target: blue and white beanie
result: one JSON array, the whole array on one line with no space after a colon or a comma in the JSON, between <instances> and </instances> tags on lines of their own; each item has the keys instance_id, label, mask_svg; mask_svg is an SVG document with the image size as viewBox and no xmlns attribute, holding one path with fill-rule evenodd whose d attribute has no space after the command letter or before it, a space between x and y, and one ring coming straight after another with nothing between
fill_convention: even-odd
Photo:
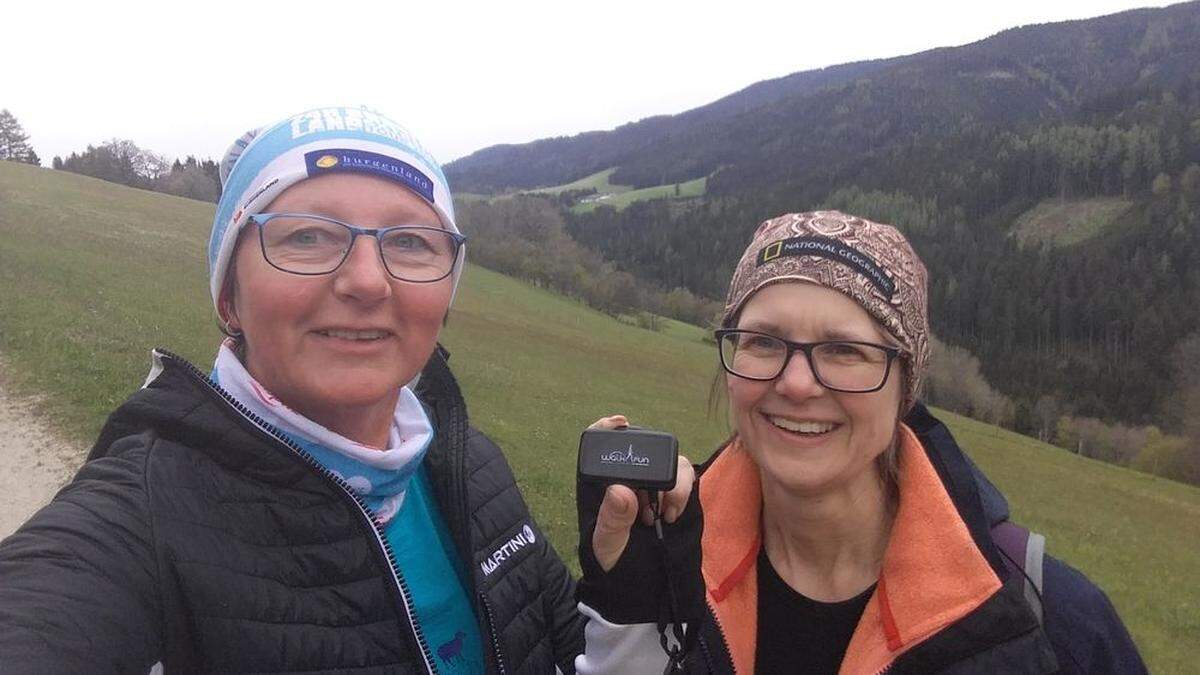
<instances>
[{"instance_id":1,"label":"blue and white beanie","mask_svg":"<svg viewBox=\"0 0 1200 675\"><path fill-rule=\"evenodd\" d=\"M402 184L431 205L446 229L458 233L449 186L438 163L406 129L380 114L365 108L331 107L306 111L267 128L247 132L228 149L220 165L222 193L216 212L208 248L210 287L214 305L218 305L219 297L239 233L250 215L260 212L288 187L304 179L339 171L359 172L382 177ZM463 250L452 276L455 289L460 278L465 256Z\"/></svg>"}]
</instances>

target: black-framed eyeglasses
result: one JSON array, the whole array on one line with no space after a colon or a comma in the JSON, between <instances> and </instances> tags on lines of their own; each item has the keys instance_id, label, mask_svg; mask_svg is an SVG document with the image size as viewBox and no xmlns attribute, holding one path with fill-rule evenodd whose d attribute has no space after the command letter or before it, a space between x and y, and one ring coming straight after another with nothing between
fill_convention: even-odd
<instances>
[{"instance_id":1,"label":"black-framed eyeglasses","mask_svg":"<svg viewBox=\"0 0 1200 675\"><path fill-rule=\"evenodd\" d=\"M714 333L719 346L721 365L728 373L749 380L770 381L781 375L796 352L803 352L816 380L826 389L848 393L868 393L880 390L886 384L893 361L904 353L899 348L867 342L839 340L802 343L790 341L767 333L736 329L720 329Z\"/></svg>"},{"instance_id":2,"label":"black-framed eyeglasses","mask_svg":"<svg viewBox=\"0 0 1200 675\"><path fill-rule=\"evenodd\" d=\"M332 273L342 265L352 249L355 239L361 235L376 238L383 266L392 277L408 282L427 283L439 281L451 274L467 237L438 227L403 225L373 229L359 227L324 216L299 213L261 213L248 217L258 228L262 252L267 262L281 271L302 275L320 275Z\"/></svg>"}]
</instances>

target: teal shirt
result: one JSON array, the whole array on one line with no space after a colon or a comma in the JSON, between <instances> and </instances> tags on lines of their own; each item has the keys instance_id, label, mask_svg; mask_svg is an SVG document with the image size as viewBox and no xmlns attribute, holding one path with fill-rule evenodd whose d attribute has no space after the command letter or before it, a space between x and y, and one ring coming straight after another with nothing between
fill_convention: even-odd
<instances>
[{"instance_id":1,"label":"teal shirt","mask_svg":"<svg viewBox=\"0 0 1200 675\"><path fill-rule=\"evenodd\" d=\"M463 577L464 571L448 529L433 497L426 470L422 465L410 481L400 511L385 527L385 535L412 596L417 620L430 648L438 674L484 673L482 644L479 626Z\"/></svg>"}]
</instances>

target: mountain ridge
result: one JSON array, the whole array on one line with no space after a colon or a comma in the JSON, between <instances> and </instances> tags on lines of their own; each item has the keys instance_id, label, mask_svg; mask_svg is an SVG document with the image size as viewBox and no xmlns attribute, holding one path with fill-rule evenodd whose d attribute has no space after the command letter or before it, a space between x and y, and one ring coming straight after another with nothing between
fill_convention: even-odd
<instances>
[{"instance_id":1,"label":"mountain ridge","mask_svg":"<svg viewBox=\"0 0 1200 675\"><path fill-rule=\"evenodd\" d=\"M748 157L766 153L763 163L795 169L784 150L810 145L819 134L838 134L837 124L813 125L812 121L840 116L863 127L864 117L884 120L870 140L876 145L890 141L913 125L906 117L926 123L956 124L964 112L986 124L1070 119L1084 102L1133 87L1143 78L1179 79L1200 62L1200 14L1194 1L1159 9L1137 9L1096 18L1010 28L985 39L957 47L940 47L908 55L829 66L758 82L703 106L673 115L656 115L612 129L486 148L446 165L447 176L457 188L473 192L492 192L565 183L606 168L618 166L613 182L640 187L694 179L746 163ZM862 100L855 108L839 113L850 87L874 89L875 96L900 105L885 111ZM778 181L788 174L752 171L735 186L749 181ZM984 87L960 80L973 72L987 80ZM1161 64L1159 72L1142 72L1148 63ZM719 179L709 188L719 193L727 190ZM921 109L939 101L947 102L940 108ZM1191 46L1166 55L1171 46Z\"/></svg>"}]
</instances>

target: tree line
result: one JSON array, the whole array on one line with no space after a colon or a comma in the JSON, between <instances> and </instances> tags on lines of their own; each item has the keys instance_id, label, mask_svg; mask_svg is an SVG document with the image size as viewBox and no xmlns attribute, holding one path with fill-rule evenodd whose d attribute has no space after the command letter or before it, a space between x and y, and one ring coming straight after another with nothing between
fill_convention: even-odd
<instances>
[{"instance_id":1,"label":"tree line","mask_svg":"<svg viewBox=\"0 0 1200 675\"><path fill-rule=\"evenodd\" d=\"M128 186L156 191L197 200L215 202L220 195L219 167L215 161L190 156L172 161L129 140L115 138L97 146L89 145L81 152L73 152L65 158L56 156L52 159L52 169L77 173ZM29 137L15 116L4 108L0 113L0 160L15 161L39 165L41 160L28 141Z\"/></svg>"},{"instance_id":2,"label":"tree line","mask_svg":"<svg viewBox=\"0 0 1200 675\"><path fill-rule=\"evenodd\" d=\"M55 156L52 161L52 168L81 174L125 185L203 201L216 202L220 197L219 167L213 160L189 156L182 160L169 161L155 152L140 147L130 140L113 139L97 146L89 145L81 152L73 152L65 158Z\"/></svg>"},{"instance_id":3,"label":"tree line","mask_svg":"<svg viewBox=\"0 0 1200 675\"><path fill-rule=\"evenodd\" d=\"M471 237L469 258L472 262L579 300L591 307L615 317L652 329L659 328L658 317L665 316L696 325L707 325L720 309L719 303L698 296L685 288L677 287L667 289L618 269L595 252L582 246L567 234L559 203L548 198L528 195L517 195L488 201L458 201L455 206L459 227Z\"/></svg>"}]
</instances>

